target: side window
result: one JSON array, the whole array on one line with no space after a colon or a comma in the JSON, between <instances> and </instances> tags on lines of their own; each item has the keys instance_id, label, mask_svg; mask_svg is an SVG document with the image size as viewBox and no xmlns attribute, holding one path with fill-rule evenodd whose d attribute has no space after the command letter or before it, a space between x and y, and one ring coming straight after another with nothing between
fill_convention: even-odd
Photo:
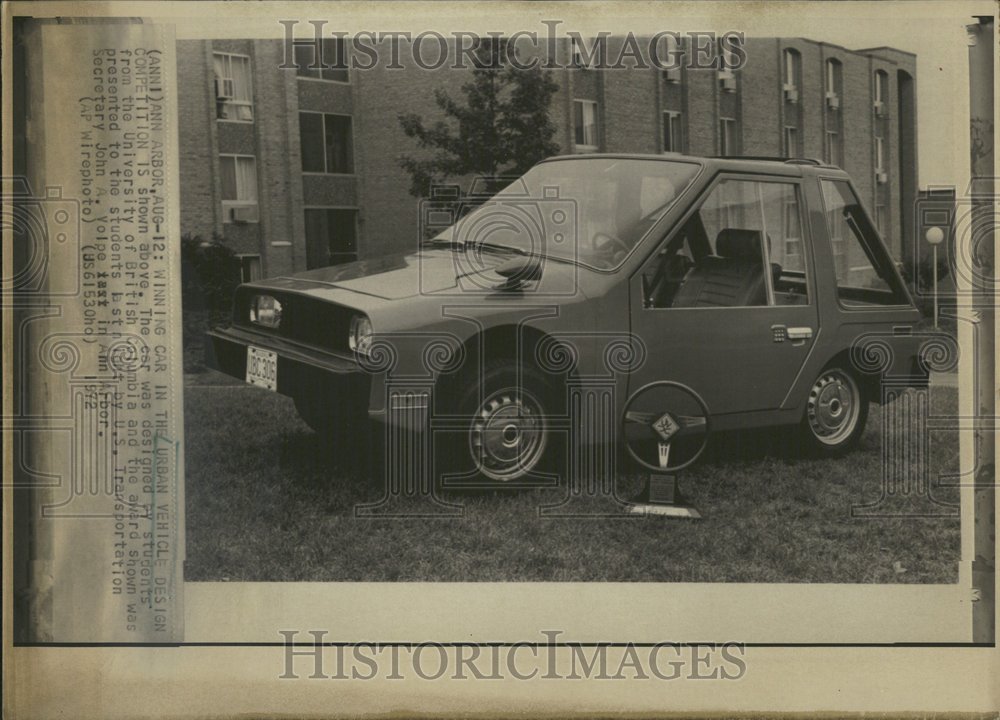
<instances>
[{"instance_id":1,"label":"side window","mask_svg":"<svg viewBox=\"0 0 1000 720\"><path fill-rule=\"evenodd\" d=\"M796 184L726 179L715 186L699 208L647 263L642 274L644 307L651 308L746 307L771 305L803 305L808 303L800 205Z\"/></svg>"},{"instance_id":2,"label":"side window","mask_svg":"<svg viewBox=\"0 0 1000 720\"><path fill-rule=\"evenodd\" d=\"M826 217L830 239L839 300L845 305L896 305L904 302L898 278L892 268L892 260L878 239L877 232L866 217L856 196L847 182L823 180L822 184Z\"/></svg>"},{"instance_id":3,"label":"side window","mask_svg":"<svg viewBox=\"0 0 1000 720\"><path fill-rule=\"evenodd\" d=\"M805 259L805 239L803 235L802 211L797 184L791 183L765 182L758 185L764 213L767 242L774 294L774 305L804 305L809 303L809 297Z\"/></svg>"}]
</instances>

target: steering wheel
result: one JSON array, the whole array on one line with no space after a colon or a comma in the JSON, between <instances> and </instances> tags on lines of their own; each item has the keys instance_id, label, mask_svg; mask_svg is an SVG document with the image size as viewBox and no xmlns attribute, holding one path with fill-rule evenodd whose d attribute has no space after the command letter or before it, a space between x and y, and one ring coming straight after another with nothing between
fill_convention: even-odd
<instances>
[{"instance_id":1,"label":"steering wheel","mask_svg":"<svg viewBox=\"0 0 1000 720\"><path fill-rule=\"evenodd\" d=\"M654 381L637 390L627 401L622 416L621 429L625 447L630 456L643 467L655 472L674 472L692 465L705 449L711 427L710 412L704 401L693 389L675 381ZM700 437L697 450L690 458L677 463L660 466L644 458L633 445L650 441L669 442L686 437ZM658 388L672 388L689 397L698 409L698 415L683 415L666 408L653 412L641 412L633 409L639 397Z\"/></svg>"},{"instance_id":2,"label":"steering wheel","mask_svg":"<svg viewBox=\"0 0 1000 720\"><path fill-rule=\"evenodd\" d=\"M606 255L613 266L619 260L631 251L631 247L618 237L603 231L598 231L593 236L591 241L595 254ZM622 253L621 257L617 254Z\"/></svg>"}]
</instances>

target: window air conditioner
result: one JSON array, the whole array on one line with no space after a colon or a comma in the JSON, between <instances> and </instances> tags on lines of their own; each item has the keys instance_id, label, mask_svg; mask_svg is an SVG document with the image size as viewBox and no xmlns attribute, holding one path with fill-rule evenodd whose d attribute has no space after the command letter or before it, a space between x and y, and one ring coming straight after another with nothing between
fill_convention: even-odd
<instances>
[{"instance_id":1,"label":"window air conditioner","mask_svg":"<svg viewBox=\"0 0 1000 720\"><path fill-rule=\"evenodd\" d=\"M232 78L215 78L215 84L216 96L218 100L231 100L234 96L234 82Z\"/></svg>"},{"instance_id":2,"label":"window air conditioner","mask_svg":"<svg viewBox=\"0 0 1000 720\"><path fill-rule=\"evenodd\" d=\"M797 88L793 85L789 84L785 84L783 88L785 100L792 103L797 103L798 99L798 92Z\"/></svg>"},{"instance_id":3,"label":"window air conditioner","mask_svg":"<svg viewBox=\"0 0 1000 720\"><path fill-rule=\"evenodd\" d=\"M232 221L238 223L256 222L257 218L257 206L243 206L241 207L232 207L230 210Z\"/></svg>"}]
</instances>

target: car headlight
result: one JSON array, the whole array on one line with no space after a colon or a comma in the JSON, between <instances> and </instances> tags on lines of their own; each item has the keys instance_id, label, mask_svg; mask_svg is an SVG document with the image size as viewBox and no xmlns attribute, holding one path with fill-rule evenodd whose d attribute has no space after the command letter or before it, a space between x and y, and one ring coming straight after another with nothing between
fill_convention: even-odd
<instances>
[{"instance_id":1,"label":"car headlight","mask_svg":"<svg viewBox=\"0 0 1000 720\"><path fill-rule=\"evenodd\" d=\"M351 320L348 344L351 350L365 355L369 354L373 337L372 325L370 320L367 316L355 315Z\"/></svg>"},{"instance_id":2,"label":"car headlight","mask_svg":"<svg viewBox=\"0 0 1000 720\"><path fill-rule=\"evenodd\" d=\"M280 325L282 310L281 303L274 297L267 295L257 295L252 299L250 307L250 318L251 322L265 327L276 328Z\"/></svg>"}]
</instances>

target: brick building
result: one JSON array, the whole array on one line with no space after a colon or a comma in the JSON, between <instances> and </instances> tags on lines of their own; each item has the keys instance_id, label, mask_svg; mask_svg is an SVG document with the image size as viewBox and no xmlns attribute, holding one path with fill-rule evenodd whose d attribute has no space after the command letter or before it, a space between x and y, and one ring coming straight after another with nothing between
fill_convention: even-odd
<instances>
[{"instance_id":1,"label":"brick building","mask_svg":"<svg viewBox=\"0 0 1000 720\"><path fill-rule=\"evenodd\" d=\"M244 277L272 276L343 261L414 249L418 237L418 201L409 194L410 179L399 165L400 154L415 154L415 143L402 132L397 115L413 111L432 121L441 116L432 92L442 86L456 95L467 70L390 69L382 62L367 70L310 70L313 47L299 60L300 69L283 68L285 46L280 40L192 40L178 42L182 212L182 231L207 238L217 232L243 259ZM912 207L917 194L915 55L887 47L856 50L800 38L746 38L746 63L741 69L588 69L569 40L559 46L563 68L549 71L559 87L550 107L561 152L631 152L813 157L838 165L849 171L894 253L903 260L912 234ZM326 64L343 65L347 49L333 39L323 41Z\"/></svg>"}]
</instances>

